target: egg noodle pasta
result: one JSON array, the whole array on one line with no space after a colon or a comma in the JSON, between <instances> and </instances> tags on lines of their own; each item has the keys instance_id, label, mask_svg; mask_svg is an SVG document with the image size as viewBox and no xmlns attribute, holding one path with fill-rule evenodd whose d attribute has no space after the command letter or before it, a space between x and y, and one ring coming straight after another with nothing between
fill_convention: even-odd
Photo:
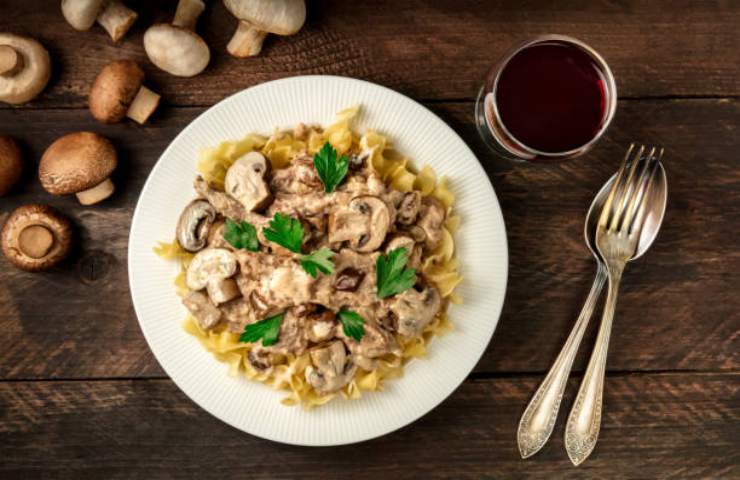
<instances>
[{"instance_id":1,"label":"egg noodle pasta","mask_svg":"<svg viewBox=\"0 0 740 480\"><path fill-rule=\"evenodd\" d=\"M424 357L431 338L452 330L452 324L446 312L448 303L458 303L462 300L453 292L461 280L455 255L454 234L460 223L460 218L451 212L455 199L445 177L438 178L433 169L427 165L418 171L414 170L408 158L395 150L389 138L377 132L367 131L361 135L352 130L352 122L359 112L358 106L338 112L334 123L325 128L301 125L293 131L275 131L268 137L252 133L237 141L226 141L215 147L202 149L196 169L213 188L223 190L226 171L238 158L251 151L258 151L268 159L275 170L286 167L297 154L304 152L314 155L327 141L335 148L338 155L370 152L369 163L386 184L402 192L417 191L423 196L437 199L447 210L441 241L437 247L424 257L420 269L425 279L437 288L442 298L442 309L417 337L395 336L401 348L399 354L389 353L377 359L376 368L371 371L358 368L354 378L338 392L320 395L306 380L305 372L311 361L308 352L298 356L290 354L282 355L271 369L264 371L256 370L248 360L248 354L255 344L239 342L239 334L229 331L227 326L223 324L205 331L191 315L186 316L183 326L185 331L196 338L217 360L227 364L231 376L243 375L289 393L282 401L285 405L301 405L307 409L325 404L339 395L347 399L359 399L364 391L382 390L386 380L402 377L404 365L412 359ZM193 256L176 242L161 243L153 249L163 259L179 262L182 269L174 281L178 295L183 296L188 293L184 272Z\"/></svg>"}]
</instances>

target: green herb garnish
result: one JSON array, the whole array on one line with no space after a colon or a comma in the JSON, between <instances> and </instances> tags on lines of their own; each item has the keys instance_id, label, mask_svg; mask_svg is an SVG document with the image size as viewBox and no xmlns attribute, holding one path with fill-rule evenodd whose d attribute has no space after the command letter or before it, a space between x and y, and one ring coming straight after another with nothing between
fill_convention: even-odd
<instances>
[{"instance_id":1,"label":"green herb garnish","mask_svg":"<svg viewBox=\"0 0 740 480\"><path fill-rule=\"evenodd\" d=\"M365 331L364 327L365 319L356 312L349 310L343 309L338 312L338 316L342 324L344 334L358 341L364 336Z\"/></svg>"},{"instance_id":2,"label":"green herb garnish","mask_svg":"<svg viewBox=\"0 0 740 480\"><path fill-rule=\"evenodd\" d=\"M300 264L306 272L314 278L317 278L317 271L320 271L325 274L332 274L334 265L331 258L335 253L330 249L325 247L311 253L311 254L302 256L300 260Z\"/></svg>"},{"instance_id":3,"label":"green herb garnish","mask_svg":"<svg viewBox=\"0 0 740 480\"><path fill-rule=\"evenodd\" d=\"M300 221L287 215L276 213L270 223L269 228L264 228L263 232L266 239L279 245L295 253L301 253L301 247L304 231Z\"/></svg>"},{"instance_id":4,"label":"green herb garnish","mask_svg":"<svg viewBox=\"0 0 740 480\"><path fill-rule=\"evenodd\" d=\"M324 189L326 193L332 192L347 174L349 165L349 160L346 156L342 156L337 160L337 152L328 141L322 147L319 152L314 155L314 165L320 178L324 185Z\"/></svg>"},{"instance_id":5,"label":"green herb garnish","mask_svg":"<svg viewBox=\"0 0 740 480\"><path fill-rule=\"evenodd\" d=\"M284 312L276 315L248 325L246 325L244 332L240 335L239 340L241 342L253 343L261 339L263 346L267 347L276 343L279 335L282 322L284 317Z\"/></svg>"},{"instance_id":6,"label":"green herb garnish","mask_svg":"<svg viewBox=\"0 0 740 480\"><path fill-rule=\"evenodd\" d=\"M376 262L376 272L377 294L379 298L384 298L402 292L412 287L416 282L416 270L412 268L405 268L408 258L407 252L405 247L401 247L391 251L386 255L380 255Z\"/></svg>"},{"instance_id":7,"label":"green herb garnish","mask_svg":"<svg viewBox=\"0 0 740 480\"><path fill-rule=\"evenodd\" d=\"M255 252L259 250L259 244L257 236L257 232L254 226L246 221L242 221L238 223L228 218L227 217L225 224L223 238L236 249L246 249Z\"/></svg>"}]
</instances>

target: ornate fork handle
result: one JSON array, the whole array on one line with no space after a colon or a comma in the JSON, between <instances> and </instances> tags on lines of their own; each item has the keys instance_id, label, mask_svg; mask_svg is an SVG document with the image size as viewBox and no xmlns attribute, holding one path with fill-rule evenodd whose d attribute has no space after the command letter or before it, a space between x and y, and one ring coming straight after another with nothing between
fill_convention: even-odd
<instances>
[{"instance_id":1,"label":"ornate fork handle","mask_svg":"<svg viewBox=\"0 0 740 480\"><path fill-rule=\"evenodd\" d=\"M533 455L542 448L549 438L552 432L556 421L567 380L577 351L606 279L606 269L602 263L598 262L597 273L587 299L573 328L553 365L531 400L521 418L518 428L517 437L521 458L527 458Z\"/></svg>"},{"instance_id":2,"label":"ornate fork handle","mask_svg":"<svg viewBox=\"0 0 740 480\"><path fill-rule=\"evenodd\" d=\"M573 464L577 466L589 457L595 446L599 435L603 400L603 389L606 363L609 340L616 304L619 285L624 267L624 263L607 266L609 282L608 294L596 343L566 425L565 440L566 450Z\"/></svg>"}]
</instances>

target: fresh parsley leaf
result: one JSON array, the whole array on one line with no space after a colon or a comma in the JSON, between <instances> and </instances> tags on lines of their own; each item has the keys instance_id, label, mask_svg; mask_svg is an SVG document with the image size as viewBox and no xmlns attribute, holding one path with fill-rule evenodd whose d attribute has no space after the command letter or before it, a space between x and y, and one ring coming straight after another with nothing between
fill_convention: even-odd
<instances>
[{"instance_id":1,"label":"fresh parsley leaf","mask_svg":"<svg viewBox=\"0 0 740 480\"><path fill-rule=\"evenodd\" d=\"M405 268L408 258L407 252L405 247L401 247L391 251L386 255L380 255L376 262L376 272L377 294L379 298L384 298L404 291L412 287L416 282L416 270L412 268Z\"/></svg>"},{"instance_id":2,"label":"fresh parsley leaf","mask_svg":"<svg viewBox=\"0 0 740 480\"><path fill-rule=\"evenodd\" d=\"M259 250L259 245L256 228L251 224L245 221L237 223L227 217L225 224L223 238L236 249L246 249L255 252Z\"/></svg>"},{"instance_id":3,"label":"fresh parsley leaf","mask_svg":"<svg viewBox=\"0 0 740 480\"><path fill-rule=\"evenodd\" d=\"M276 213L270 223L269 228L264 228L263 231L266 239L279 245L295 253L301 253L301 247L304 231L300 221L287 215Z\"/></svg>"},{"instance_id":4,"label":"fresh parsley leaf","mask_svg":"<svg viewBox=\"0 0 740 480\"><path fill-rule=\"evenodd\" d=\"M325 274L331 274L333 271L334 265L331 258L335 253L330 249L325 247L311 253L311 254L302 256L300 260L300 264L306 272L314 278L317 278L317 271L320 271Z\"/></svg>"},{"instance_id":5,"label":"fresh parsley leaf","mask_svg":"<svg viewBox=\"0 0 740 480\"><path fill-rule=\"evenodd\" d=\"M337 152L328 141L322 147L319 152L314 155L314 165L320 178L324 185L324 189L326 193L332 192L348 173L349 161L345 155L337 160Z\"/></svg>"},{"instance_id":6,"label":"fresh parsley leaf","mask_svg":"<svg viewBox=\"0 0 740 480\"><path fill-rule=\"evenodd\" d=\"M240 335L239 340L241 342L253 343L261 339L263 346L267 347L276 343L279 335L282 322L284 317L284 312L276 315L248 325L246 325L244 332Z\"/></svg>"},{"instance_id":7,"label":"fresh parsley leaf","mask_svg":"<svg viewBox=\"0 0 740 480\"><path fill-rule=\"evenodd\" d=\"M338 312L338 315L343 327L343 333L359 342L365 333L364 325L365 319L356 312L349 310L343 309Z\"/></svg>"}]
</instances>

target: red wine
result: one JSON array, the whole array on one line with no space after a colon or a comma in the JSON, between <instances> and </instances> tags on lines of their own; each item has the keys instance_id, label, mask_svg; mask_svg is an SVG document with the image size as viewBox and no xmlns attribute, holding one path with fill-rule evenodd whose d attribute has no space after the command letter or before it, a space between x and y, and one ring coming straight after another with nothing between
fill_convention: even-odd
<instances>
[{"instance_id":1,"label":"red wine","mask_svg":"<svg viewBox=\"0 0 740 480\"><path fill-rule=\"evenodd\" d=\"M574 45L557 42L547 42L526 47L511 58L501 71L496 88L496 103L502 124L515 139L529 148L548 153L569 151L585 145L597 135L605 119L606 103L605 81L596 63L591 56Z\"/></svg>"}]
</instances>

